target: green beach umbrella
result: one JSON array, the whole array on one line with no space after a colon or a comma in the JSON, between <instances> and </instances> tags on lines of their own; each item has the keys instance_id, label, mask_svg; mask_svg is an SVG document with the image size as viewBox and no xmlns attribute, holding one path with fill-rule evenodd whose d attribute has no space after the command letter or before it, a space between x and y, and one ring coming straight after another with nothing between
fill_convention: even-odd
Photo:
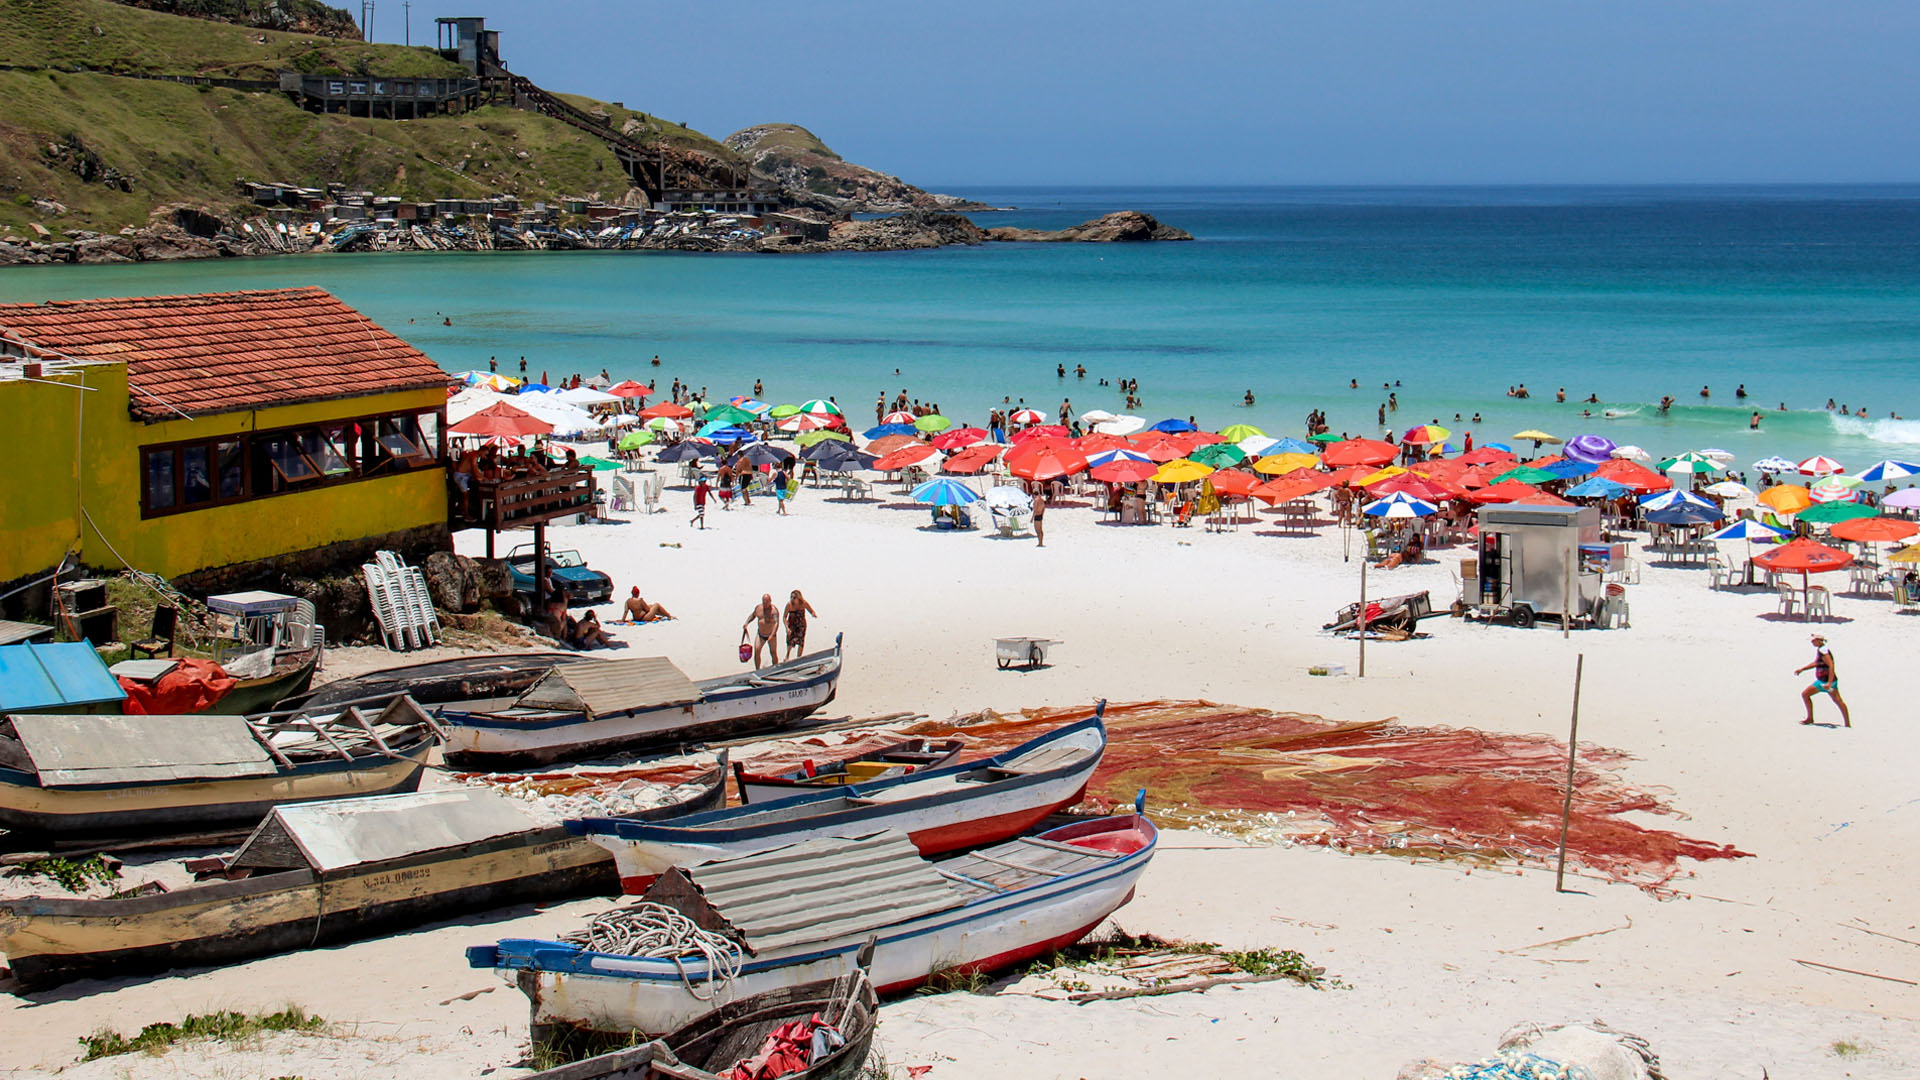
<instances>
[{"instance_id":1,"label":"green beach umbrella","mask_svg":"<svg viewBox=\"0 0 1920 1080\"><path fill-rule=\"evenodd\" d=\"M1661 472L1703 473L1720 471L1725 467L1711 458L1696 452L1688 452L1655 464L1654 468Z\"/></svg>"},{"instance_id":2,"label":"green beach umbrella","mask_svg":"<svg viewBox=\"0 0 1920 1080\"><path fill-rule=\"evenodd\" d=\"M653 442L654 438L650 432L644 431L634 431L628 433L621 438L617 444L618 450L629 451L638 449Z\"/></svg>"},{"instance_id":3,"label":"green beach umbrella","mask_svg":"<svg viewBox=\"0 0 1920 1080\"><path fill-rule=\"evenodd\" d=\"M812 399L801 404L800 411L805 412L839 416L843 415L842 410L834 403L825 399Z\"/></svg>"},{"instance_id":4,"label":"green beach umbrella","mask_svg":"<svg viewBox=\"0 0 1920 1080\"><path fill-rule=\"evenodd\" d=\"M578 459L579 463L587 466L596 471L613 471L621 468L620 463L593 456L586 456Z\"/></svg>"},{"instance_id":5,"label":"green beach umbrella","mask_svg":"<svg viewBox=\"0 0 1920 1080\"><path fill-rule=\"evenodd\" d=\"M1188 455L1189 459L1218 469L1238 464L1245 461L1247 454L1232 442L1223 442L1200 447Z\"/></svg>"},{"instance_id":6,"label":"green beach umbrella","mask_svg":"<svg viewBox=\"0 0 1920 1080\"><path fill-rule=\"evenodd\" d=\"M923 432L932 433L939 433L952 427L952 421L946 417L938 414L930 414L917 418L914 422L914 427Z\"/></svg>"},{"instance_id":7,"label":"green beach umbrella","mask_svg":"<svg viewBox=\"0 0 1920 1080\"><path fill-rule=\"evenodd\" d=\"M1800 512L1796 517L1801 521L1823 524L1832 524L1844 521L1879 516L1877 510L1856 502L1837 502L1817 503Z\"/></svg>"},{"instance_id":8,"label":"green beach umbrella","mask_svg":"<svg viewBox=\"0 0 1920 1080\"><path fill-rule=\"evenodd\" d=\"M781 404L773 407L768 413L769 417L776 420L799 414L803 411L799 406L791 404Z\"/></svg>"},{"instance_id":9,"label":"green beach umbrella","mask_svg":"<svg viewBox=\"0 0 1920 1080\"><path fill-rule=\"evenodd\" d=\"M846 433L822 429L802 432L797 435L795 440L801 447L809 447L823 441L851 442L851 437Z\"/></svg>"},{"instance_id":10,"label":"green beach umbrella","mask_svg":"<svg viewBox=\"0 0 1920 1080\"><path fill-rule=\"evenodd\" d=\"M1222 429L1219 433L1223 438L1229 442L1237 443L1248 438L1266 436L1267 432L1255 426L1246 424L1234 424Z\"/></svg>"},{"instance_id":11,"label":"green beach umbrella","mask_svg":"<svg viewBox=\"0 0 1920 1080\"><path fill-rule=\"evenodd\" d=\"M727 426L754 422L759 419L758 414L728 403L711 410L703 415L703 422L709 426L716 424Z\"/></svg>"},{"instance_id":12,"label":"green beach umbrella","mask_svg":"<svg viewBox=\"0 0 1920 1080\"><path fill-rule=\"evenodd\" d=\"M1323 444L1328 444L1341 441L1343 440L1343 436L1328 432L1310 436L1308 441Z\"/></svg>"},{"instance_id":13,"label":"green beach umbrella","mask_svg":"<svg viewBox=\"0 0 1920 1080\"><path fill-rule=\"evenodd\" d=\"M1509 470L1494 478L1492 483L1496 484L1510 480L1516 480L1523 483L1536 484L1562 479L1559 475L1543 469L1522 465Z\"/></svg>"}]
</instances>

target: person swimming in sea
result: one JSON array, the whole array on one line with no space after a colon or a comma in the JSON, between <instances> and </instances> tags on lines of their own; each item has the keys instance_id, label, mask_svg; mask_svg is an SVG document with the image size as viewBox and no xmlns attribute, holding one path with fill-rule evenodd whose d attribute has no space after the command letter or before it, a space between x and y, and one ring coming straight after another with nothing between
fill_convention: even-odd
<instances>
[{"instance_id":1,"label":"person swimming in sea","mask_svg":"<svg viewBox=\"0 0 1920 1080\"><path fill-rule=\"evenodd\" d=\"M1708 386L1703 385L1702 389L1700 390L1699 395L1702 399L1710 399L1710 390Z\"/></svg>"},{"instance_id":2,"label":"person swimming in sea","mask_svg":"<svg viewBox=\"0 0 1920 1080\"><path fill-rule=\"evenodd\" d=\"M1244 395L1244 405L1252 407L1255 403L1255 395L1249 388Z\"/></svg>"},{"instance_id":3,"label":"person swimming in sea","mask_svg":"<svg viewBox=\"0 0 1920 1080\"><path fill-rule=\"evenodd\" d=\"M1754 411L1751 416L1749 424L1749 430L1754 431L1759 431L1761 424L1761 415L1759 411Z\"/></svg>"},{"instance_id":4,"label":"person swimming in sea","mask_svg":"<svg viewBox=\"0 0 1920 1080\"><path fill-rule=\"evenodd\" d=\"M1736 399L1743 400L1749 396L1744 386L1743 382L1736 387Z\"/></svg>"},{"instance_id":5,"label":"person swimming in sea","mask_svg":"<svg viewBox=\"0 0 1920 1080\"><path fill-rule=\"evenodd\" d=\"M1566 392L1564 386L1558 389L1556 396L1556 403L1564 403L1566 400Z\"/></svg>"},{"instance_id":6,"label":"person swimming in sea","mask_svg":"<svg viewBox=\"0 0 1920 1080\"><path fill-rule=\"evenodd\" d=\"M1669 395L1664 395L1661 400L1658 407L1658 411L1664 415L1669 411L1674 403L1674 399Z\"/></svg>"},{"instance_id":7,"label":"person swimming in sea","mask_svg":"<svg viewBox=\"0 0 1920 1080\"><path fill-rule=\"evenodd\" d=\"M1599 404L1601 400L1597 397L1597 393L1590 393L1589 398L1584 402L1587 404Z\"/></svg>"}]
</instances>

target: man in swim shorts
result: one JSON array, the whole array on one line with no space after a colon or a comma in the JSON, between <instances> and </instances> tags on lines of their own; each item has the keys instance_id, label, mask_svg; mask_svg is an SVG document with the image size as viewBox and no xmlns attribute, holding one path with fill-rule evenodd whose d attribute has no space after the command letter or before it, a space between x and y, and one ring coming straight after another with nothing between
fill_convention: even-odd
<instances>
[{"instance_id":1,"label":"man in swim shorts","mask_svg":"<svg viewBox=\"0 0 1920 1080\"><path fill-rule=\"evenodd\" d=\"M743 625L743 640L750 629L755 635L753 654L755 669L763 667L762 651L766 650L771 654L774 662L778 663L778 648L775 638L780 623L781 611L773 602L770 594L763 594L761 600Z\"/></svg>"},{"instance_id":2,"label":"man in swim shorts","mask_svg":"<svg viewBox=\"0 0 1920 1080\"><path fill-rule=\"evenodd\" d=\"M1823 636L1815 635L1810 639L1816 650L1816 655L1813 661L1796 670L1796 674L1803 673L1811 669L1814 673L1814 682L1801 694L1806 708L1806 717L1801 723L1805 725L1814 724L1813 699L1816 694L1828 694L1842 714L1844 726L1851 727L1849 710L1838 689L1837 666Z\"/></svg>"}]
</instances>

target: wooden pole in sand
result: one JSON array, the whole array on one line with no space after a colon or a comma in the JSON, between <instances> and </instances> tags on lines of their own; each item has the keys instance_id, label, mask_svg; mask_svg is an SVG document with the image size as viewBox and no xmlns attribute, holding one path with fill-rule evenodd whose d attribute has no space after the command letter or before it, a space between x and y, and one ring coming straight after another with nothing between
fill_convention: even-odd
<instances>
[{"instance_id":1,"label":"wooden pole in sand","mask_svg":"<svg viewBox=\"0 0 1920 1080\"><path fill-rule=\"evenodd\" d=\"M1360 572L1360 595L1356 626L1357 626L1359 643L1358 677L1365 677L1365 648L1367 620L1367 600L1366 577L1368 559L1363 556Z\"/></svg>"},{"instance_id":2,"label":"wooden pole in sand","mask_svg":"<svg viewBox=\"0 0 1920 1080\"><path fill-rule=\"evenodd\" d=\"M1563 586L1562 622L1563 640L1569 639L1570 635L1571 605L1572 584L1574 571L1573 563L1570 559L1566 564Z\"/></svg>"},{"instance_id":3,"label":"wooden pole in sand","mask_svg":"<svg viewBox=\"0 0 1920 1080\"><path fill-rule=\"evenodd\" d=\"M1568 762L1558 854L1558 866L1556 876L1556 892L1563 892L1566 857L1575 771L1579 703L1584 664L1583 652L1577 658L1568 749Z\"/></svg>"}]
</instances>

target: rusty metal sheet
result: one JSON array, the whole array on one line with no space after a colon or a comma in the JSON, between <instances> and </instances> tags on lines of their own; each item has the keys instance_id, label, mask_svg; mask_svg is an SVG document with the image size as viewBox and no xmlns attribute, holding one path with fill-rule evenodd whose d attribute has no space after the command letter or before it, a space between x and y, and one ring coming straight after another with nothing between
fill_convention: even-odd
<instances>
[{"instance_id":1,"label":"rusty metal sheet","mask_svg":"<svg viewBox=\"0 0 1920 1080\"><path fill-rule=\"evenodd\" d=\"M597 717L636 710L696 703L703 698L700 689L669 660L661 656L570 664L547 673L523 694L516 703L519 708L570 712L583 711Z\"/></svg>"},{"instance_id":2,"label":"rusty metal sheet","mask_svg":"<svg viewBox=\"0 0 1920 1080\"><path fill-rule=\"evenodd\" d=\"M203 714L181 716L16 714L9 718L42 783L48 787L128 783L147 783L273 775L278 767L251 730L245 717Z\"/></svg>"}]
</instances>

